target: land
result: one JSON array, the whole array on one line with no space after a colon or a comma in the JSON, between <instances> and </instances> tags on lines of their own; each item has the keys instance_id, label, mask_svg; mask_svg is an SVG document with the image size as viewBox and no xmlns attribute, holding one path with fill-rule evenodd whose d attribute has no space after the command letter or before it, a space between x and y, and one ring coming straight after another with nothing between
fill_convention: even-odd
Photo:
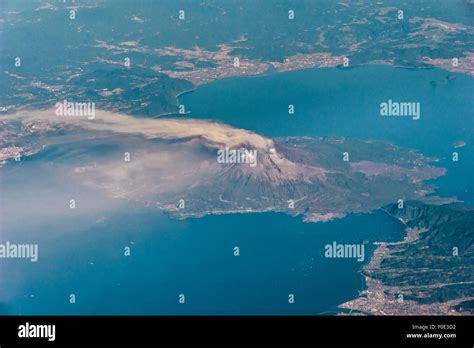
<instances>
[{"instance_id":1,"label":"land","mask_svg":"<svg viewBox=\"0 0 474 348\"><path fill-rule=\"evenodd\" d=\"M179 57L179 61L175 63L177 69L162 71L160 67L153 70L166 74L171 77L190 81L197 86L221 79L233 77L262 75L267 72L272 68L279 72L283 72L318 67L334 67L342 64L344 57L334 56L328 53L298 54L290 57L286 57L283 62L262 62L258 61L231 55L231 53L236 47L224 45L219 45L219 50L216 52L210 52L196 47L192 50L188 50L172 47L154 50L161 56ZM205 63L203 67L196 66L196 62Z\"/></svg>"},{"instance_id":2,"label":"land","mask_svg":"<svg viewBox=\"0 0 474 348\"><path fill-rule=\"evenodd\" d=\"M173 218L183 219L214 214L280 212L300 217L308 222L322 222L340 218L352 213L365 213L381 209L406 224L407 236L403 241L390 243L380 242L370 263L362 271L368 287L359 297L340 306L358 313L382 315L423 314L469 314L473 307L473 212L453 199L434 196L435 186L426 182L446 174L446 170L437 166L437 159L382 141L349 139L338 137L313 138L293 137L271 139L252 132L209 121L152 118L178 112L178 95L201 85L230 77L253 76L318 67L323 68L341 66L346 56L351 67L367 64L383 64L416 69L438 67L454 73L474 75L474 30L471 16L473 1L446 6L443 2L423 0L412 3L387 0L382 3L362 1L352 3L301 1L292 3L295 19L288 19L288 2L275 1L270 12L267 1L194 2L139 2L131 8L124 8L122 2L100 2L84 0L79 4L61 3L5 2L0 15L2 46L0 81L0 165L18 165L13 159L18 153L25 159L53 145L78 145L73 156L61 164L64 176L119 200L128 200L163 210ZM99 116L93 121L54 117L50 108L64 100L95 103ZM243 147L257 151L258 160L256 168L234 163L218 164L215 153L226 146L236 149ZM177 11L186 8L186 20L179 20ZM70 20L68 14L71 9L79 12L76 20ZM123 160L125 150L133 154L129 164ZM405 202L405 209L392 204L400 199ZM350 161L343 161L343 152L350 152ZM452 144L456 148L465 146L464 140ZM456 79L451 73L446 79Z\"/></svg>"},{"instance_id":3,"label":"land","mask_svg":"<svg viewBox=\"0 0 474 348\"><path fill-rule=\"evenodd\" d=\"M80 5L44 3L42 7L33 2L20 5L6 4L0 17L4 52L0 58L0 113L11 114L24 108L47 109L64 99L82 102L94 102L98 108L141 116L154 117L178 112L177 96L200 85L231 77L251 76L302 69L341 66L344 58L348 58L349 68L365 64L387 64L399 67L416 68L439 67L455 73L473 74L474 66L473 61L474 29L468 15L473 3L457 4L447 10L443 3L421 0L414 4L386 0L383 4L363 1L349 4L341 2L321 2L316 6L309 0L291 4L296 18L288 19L288 4L277 0L271 12L265 1L217 3L208 1L196 2L191 6L185 1L179 5L189 10L185 21L177 17L178 7L160 2L135 5L132 13L124 10L123 4L86 1ZM78 20L70 20L66 14L71 9L82 12ZM21 66L15 66L15 58L21 58ZM108 17L108 24L96 19ZM398 18L400 9L404 14L403 19ZM454 22L451 10L456 14ZM124 65L127 58L130 64ZM460 16L460 10L466 17Z\"/></svg>"},{"instance_id":4,"label":"land","mask_svg":"<svg viewBox=\"0 0 474 348\"><path fill-rule=\"evenodd\" d=\"M379 242L371 260L362 270L368 288L361 292L358 298L342 304L340 308L373 315L465 315L472 314L472 308L468 304L474 300L474 271L473 260L474 222L474 210L459 204L451 204L435 206L414 202L407 202L402 210L396 205L384 207L384 211L405 224L407 234L402 242Z\"/></svg>"},{"instance_id":5,"label":"land","mask_svg":"<svg viewBox=\"0 0 474 348\"><path fill-rule=\"evenodd\" d=\"M346 214L370 212L400 199L407 200L414 199L438 204L452 202L453 198L443 198L431 195L436 187L423 182L445 175L446 170L431 164L437 159L424 156L414 150L400 148L388 142L369 140L356 140L339 137L310 138L306 137L268 138L252 132L209 121L186 119L144 119L98 110L95 119L56 116L52 111L25 112L0 119L3 129L20 136L0 145L5 150L14 145L32 152L52 144L67 143L87 139L87 143L97 143L117 152L114 157L94 158L93 163L70 169L71 178L103 191L113 197L137 201L159 208L178 220L214 214L275 211L303 217L308 222L327 221L345 216ZM244 148L256 154L255 166L244 163L217 163L218 151L227 147L234 150ZM124 164L122 150L125 146L135 159ZM350 155L350 161L343 160L346 150ZM184 209L177 204L182 200L186 203Z\"/></svg>"},{"instance_id":6,"label":"land","mask_svg":"<svg viewBox=\"0 0 474 348\"><path fill-rule=\"evenodd\" d=\"M432 59L428 57L423 57L423 62L449 71L453 72L469 74L469 75L474 76L474 52L466 52L464 56L460 58L458 58L456 63L453 62L453 58L449 59L444 59L440 58L436 59Z\"/></svg>"}]
</instances>

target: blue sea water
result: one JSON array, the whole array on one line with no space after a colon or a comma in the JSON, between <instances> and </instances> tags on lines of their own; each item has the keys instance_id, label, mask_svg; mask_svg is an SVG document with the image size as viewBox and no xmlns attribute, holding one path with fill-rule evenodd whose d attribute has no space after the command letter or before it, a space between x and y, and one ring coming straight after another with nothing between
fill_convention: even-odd
<instances>
[{"instance_id":1,"label":"blue sea water","mask_svg":"<svg viewBox=\"0 0 474 348\"><path fill-rule=\"evenodd\" d=\"M403 228L400 222L380 211L364 215L355 215L328 223L305 223L298 218L276 213L223 215L177 221L170 219L156 209L129 203L118 203L109 212L90 210L71 214L59 200L50 204L50 209L56 212L56 218L25 217L23 223L7 220L3 224L2 240L39 244L39 261L35 263L24 260L6 260L2 263L4 275L0 295L4 300L0 309L7 314L128 314L132 315L165 314L205 315L210 314L335 314L338 305L353 298L365 285L358 271L364 263L351 259L324 259L324 246L335 241L339 243L355 243L402 239ZM95 201L98 205L107 204L105 199L93 191L82 190L77 202ZM37 157L24 164L33 167L43 160ZM366 262L369 258L374 247L368 243L365 252ZM42 197L29 197L31 205L41 204ZM8 182L10 187L24 178L20 175ZM185 294L185 304L178 304L178 294ZM288 304L288 294L295 294L295 304ZM68 303L70 294L76 294L76 304ZM124 257L125 246L130 247L130 256ZM240 256L233 256L236 245L240 250ZM68 183L69 192L74 192L74 184ZM48 177L54 182L54 173Z\"/></svg>"},{"instance_id":2,"label":"blue sea water","mask_svg":"<svg viewBox=\"0 0 474 348\"><path fill-rule=\"evenodd\" d=\"M347 69L330 68L324 69L310 69L284 73L276 73L261 77L228 79L201 86L189 93L182 95L179 100L193 118L216 119L236 127L247 129L272 137L295 136L325 136L332 135L363 139L376 139L392 141L399 146L413 148L429 156L434 156L440 159L439 165L448 169L448 175L436 181L440 188L438 194L455 197L474 205L474 183L472 172L474 156L474 78L465 74L451 73L441 69L409 69L378 65L366 65ZM420 102L421 116L418 121L408 117L380 117L380 104L389 100L401 102ZM452 146L459 141L465 141L467 145L459 149ZM453 162L451 154L456 150L459 154L459 162ZM290 103L295 109L294 116L287 113Z\"/></svg>"},{"instance_id":3,"label":"blue sea water","mask_svg":"<svg viewBox=\"0 0 474 348\"><path fill-rule=\"evenodd\" d=\"M328 259L323 257L325 244L370 242L384 240L400 240L403 235L403 225L380 211L363 215L354 215L328 223L303 223L300 218L277 213L223 215L177 221L169 218L157 209L126 201L114 200L93 189L82 186L73 180L65 180L64 157L69 166L75 166L84 161L83 153L99 160L106 151L88 143L51 146L20 163L11 163L2 169L2 200L0 242L37 243L39 247L39 260L35 263L25 260L5 259L0 263L2 278L0 285L0 312L4 314L190 314L335 314L338 305L354 297L365 285L358 271L369 259L374 247L367 243L364 263L351 259ZM70 210L67 203L72 196L77 200L76 209ZM185 304L178 304L178 294L185 294ZM295 304L288 304L288 294L295 294ZM68 303L70 294L75 294L76 304ZM234 247L240 247L240 256L234 256ZM125 247L130 247L130 256L124 256Z\"/></svg>"},{"instance_id":4,"label":"blue sea water","mask_svg":"<svg viewBox=\"0 0 474 348\"><path fill-rule=\"evenodd\" d=\"M0 312L11 314L334 314L338 305L355 297L365 286L359 271L363 264L353 259L328 259L323 257L325 244L400 240L404 234L402 224L379 210L371 214L353 215L327 223L303 223L300 218L275 213L223 215L178 221L169 218L158 210L126 201L112 200L71 180L64 181L61 164L68 148L53 146L23 161L20 166L13 162L2 168L2 201L0 241L35 242L40 246L39 262L34 263L24 260L6 260L0 264ZM390 140L401 146L413 147L429 155L444 158L438 165L448 167L448 175L434 182L440 186L438 194L458 197L472 203L472 175L468 163L472 163L472 78L454 73L456 80L446 80L448 73L442 70L409 70L378 66L366 66L347 70L333 69L315 69L260 77L224 80L203 86L180 98L193 117L210 118L270 136L303 135L317 136L329 135ZM379 116L379 104L387 99L421 102L421 120L384 119ZM459 148L460 162L454 163L449 159L455 141L466 140L467 146ZM78 199L78 208L72 212L64 204L72 195ZM288 104L295 104L296 114L290 117L287 112ZM375 247L369 243L366 247L366 263ZM178 294L185 294L186 304L178 304ZM70 293L76 294L76 304L68 303ZM288 304L289 293L295 294L295 304ZM240 256L233 256L234 246L240 247ZM131 256L124 257L124 247L130 247Z\"/></svg>"}]
</instances>

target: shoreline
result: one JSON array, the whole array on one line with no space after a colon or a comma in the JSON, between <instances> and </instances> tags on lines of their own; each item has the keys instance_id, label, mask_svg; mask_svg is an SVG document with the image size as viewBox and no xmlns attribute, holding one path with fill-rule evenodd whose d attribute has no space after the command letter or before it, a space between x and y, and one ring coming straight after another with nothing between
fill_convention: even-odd
<instances>
[{"instance_id":1,"label":"shoreline","mask_svg":"<svg viewBox=\"0 0 474 348\"><path fill-rule=\"evenodd\" d=\"M386 285L381 281L370 276L371 272L380 268L381 263L394 252L387 247L392 245L413 243L419 239L422 233L427 233L431 230L427 228L409 227L403 219L397 217L382 208L381 211L403 223L405 227L405 236L401 241L391 242L374 242L373 244L377 246L369 262L361 268L360 273L365 279L366 289L359 292L359 295L355 298L339 305L338 308L345 311L350 310L349 314L341 311L341 315L351 315L354 310L357 314L381 316L396 315L469 315L469 312L455 312L452 308L464 302L474 300L474 297L462 297L442 302L435 302L427 304L423 304L412 300L401 300L392 294L403 294L405 290L412 288L429 288L436 287L436 285L414 286L392 286ZM437 286L444 286L448 284L441 284Z\"/></svg>"}]
</instances>

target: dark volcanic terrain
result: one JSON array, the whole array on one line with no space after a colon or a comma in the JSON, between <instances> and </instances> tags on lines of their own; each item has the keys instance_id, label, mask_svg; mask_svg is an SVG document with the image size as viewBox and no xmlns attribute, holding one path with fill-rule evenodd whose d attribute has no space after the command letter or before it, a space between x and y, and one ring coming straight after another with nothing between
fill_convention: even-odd
<instances>
[{"instance_id":1,"label":"dark volcanic terrain","mask_svg":"<svg viewBox=\"0 0 474 348\"><path fill-rule=\"evenodd\" d=\"M436 203L448 202L452 200L428 196L435 188L422 182L444 175L445 169L431 165L434 160L412 150L399 148L388 142L354 140L342 138L322 138L294 137L270 139L248 131L213 122L187 119L139 119L129 116L99 111L96 119L92 120L63 116L55 116L53 111L25 113L2 120L3 136L2 152L13 157L16 150L27 155L51 144L76 143L83 153L74 155L81 159L81 163L65 163L67 175L87 185L100 189L114 197L133 200L158 207L176 218L196 217L213 214L274 211L303 216L308 221L326 221L352 213L369 212L400 200L418 200ZM226 149L245 149L256 152L255 166L244 163L218 163L218 150ZM130 153L130 161L124 160L124 153Z\"/></svg>"}]
</instances>

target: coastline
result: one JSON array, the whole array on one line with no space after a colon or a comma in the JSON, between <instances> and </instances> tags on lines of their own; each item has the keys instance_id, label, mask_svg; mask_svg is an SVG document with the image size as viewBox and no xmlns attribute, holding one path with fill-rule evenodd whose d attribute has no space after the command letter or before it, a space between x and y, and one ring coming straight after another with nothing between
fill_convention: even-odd
<instances>
[{"instance_id":1,"label":"coastline","mask_svg":"<svg viewBox=\"0 0 474 348\"><path fill-rule=\"evenodd\" d=\"M471 70L450 69L447 65L443 65L427 64L414 66L394 64L392 62L382 61L369 61L369 62L352 65L348 67L343 67L342 65L326 66L317 66L319 65L304 67L288 70L267 69L264 73L250 75L246 74L236 75L213 79L203 83L197 84L193 83L192 81L185 78L178 78L191 82L194 86L193 88L183 91L175 95L176 106L180 105L179 98L196 91L199 87L221 81L243 78L249 79L253 78L257 78L287 73L316 69L322 69L337 68L343 70L347 70L366 67L364 66L388 66L395 69L420 70L425 70L440 69L452 74L457 74L466 75L470 77L474 77L474 68ZM152 117L155 118L171 115L181 115L176 112L164 112ZM191 112L186 111L185 115Z\"/></svg>"},{"instance_id":2,"label":"coastline","mask_svg":"<svg viewBox=\"0 0 474 348\"><path fill-rule=\"evenodd\" d=\"M453 308L464 302L474 300L474 297L461 297L443 302L435 302L427 304L422 304L412 300L403 299L403 294L405 290L414 289L426 289L459 284L463 283L444 284L423 286L392 286L386 285L380 280L371 277L372 272L380 269L381 263L393 253L387 246L412 243L419 240L421 234L430 232L429 228L414 227L414 228L409 227L404 220L393 215L384 209L379 209L403 223L406 227L404 230L406 234L402 241L394 242L374 242L373 244L377 246L369 262L363 266L360 272L365 278L366 290L361 291L357 297L338 306L342 310L350 310L349 315L354 311L359 314L381 316L394 315L466 315L472 314L468 311L461 311L457 312ZM340 315L348 315L344 312Z\"/></svg>"}]
</instances>

